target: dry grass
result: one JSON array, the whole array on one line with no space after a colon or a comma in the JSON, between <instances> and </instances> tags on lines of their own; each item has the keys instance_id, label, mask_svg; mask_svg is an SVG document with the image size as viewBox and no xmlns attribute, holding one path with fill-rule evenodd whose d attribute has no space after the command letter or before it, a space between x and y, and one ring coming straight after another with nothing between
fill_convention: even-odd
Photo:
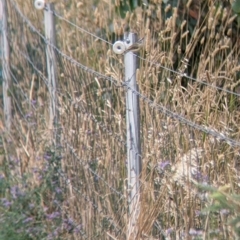
<instances>
[{"instance_id":1,"label":"dry grass","mask_svg":"<svg viewBox=\"0 0 240 240\"><path fill-rule=\"evenodd\" d=\"M17 78L12 87L14 119L10 135L2 133L6 158L15 154L20 161L18 173L32 172L32 168L43 168L44 162L35 160L44 156L48 150L61 154L61 168L65 175L61 179L61 186L65 190L61 204L63 214L69 215L77 224L81 224L88 239L125 239L128 220L126 178L126 158L125 91L75 65L57 53L59 81L58 94L60 120L61 140L61 151L52 146L52 135L53 129L49 129L49 97L48 90L44 81L24 58L20 56L18 50L25 52L46 77L45 53L43 41L23 23L13 8L9 8L9 16L11 47L11 69ZM69 2L56 1L55 7L59 14L85 29L105 37L109 42L114 34L116 39L120 38L127 26L141 37L145 36L144 46L139 55L147 60L140 60L140 67L137 74L140 92L158 104L173 111L197 124L206 126L234 139L239 140L239 97L216 89L214 85L227 90L239 92L238 30L229 6L217 8L217 1L204 1L200 4L189 0L187 7L172 8L168 6L164 7L162 1L153 1L147 9L138 8L124 19L117 16L114 5L108 1L101 1L97 5L91 1L74 1ZM201 239L211 239L215 236L219 239L228 239L234 237L232 229L226 228L226 220L217 221L221 214L211 215L198 214L200 210L212 204L206 194L195 187L196 182L208 183L216 187L230 184L230 192L238 193L239 147L231 147L226 143L166 115L140 100L141 122L141 137L143 169L141 176L141 206L138 239L173 239L197 239L196 229L201 229L204 233ZM113 53L108 45L82 32L65 22L57 19L57 46L65 53L84 65L118 79L120 84L123 80L123 59ZM31 1L17 0L21 9L37 28L42 30L43 13L35 10ZM85 238L78 233L65 232L62 239L79 239ZM213 85L212 87L187 79L184 73L205 83ZM31 187L41 184L34 176L31 180ZM165 68L182 72L182 76L170 71ZM11 145L6 143L7 136L11 136ZM34 102L34 106L27 101L25 97ZM110 23L115 28L113 33L110 29ZM71 184L66 184L66 179L70 179ZM122 193L119 196L112 188Z\"/></svg>"}]
</instances>

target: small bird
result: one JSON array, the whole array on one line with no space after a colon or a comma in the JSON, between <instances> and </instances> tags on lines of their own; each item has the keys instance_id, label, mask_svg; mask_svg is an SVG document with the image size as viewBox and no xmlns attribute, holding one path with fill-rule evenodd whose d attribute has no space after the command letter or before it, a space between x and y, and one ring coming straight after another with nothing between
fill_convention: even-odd
<instances>
[{"instance_id":1,"label":"small bird","mask_svg":"<svg viewBox=\"0 0 240 240\"><path fill-rule=\"evenodd\" d=\"M140 50L143 45L144 41L144 37L142 38L140 38L137 42L133 43L130 47L123 52L123 54L125 54L131 51L131 52L136 53Z\"/></svg>"}]
</instances>

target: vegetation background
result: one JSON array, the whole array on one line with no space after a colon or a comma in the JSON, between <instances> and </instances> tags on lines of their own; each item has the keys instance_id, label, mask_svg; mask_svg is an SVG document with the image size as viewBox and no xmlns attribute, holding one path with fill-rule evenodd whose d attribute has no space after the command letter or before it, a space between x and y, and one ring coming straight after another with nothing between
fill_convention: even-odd
<instances>
[{"instance_id":1,"label":"vegetation background","mask_svg":"<svg viewBox=\"0 0 240 240\"><path fill-rule=\"evenodd\" d=\"M139 53L139 68L137 72L139 91L145 98L140 98L142 162L141 187L141 209L138 223L139 229L136 239L238 239L239 233L239 147L228 139L239 141L239 31L237 2L210 0L156 0L146 1L76 0L54 1L56 24L57 46L60 51L56 51L59 84L57 94L58 99L59 123L53 127L49 122L49 100L51 96L47 86L47 71L44 39L30 26L29 22L44 36L43 11L35 10L33 1L9 0L7 4L8 14L8 38L10 46L11 79L12 83L9 93L13 103L12 131L7 131L1 123L0 197L0 239L126 239L128 219L126 156L125 89L120 87L124 77L123 56L115 56L110 43L122 39L125 31L137 32L139 38L144 37L144 44ZM60 141L59 145L54 144L53 133L56 128ZM117 80L118 84L107 81L107 75ZM172 115L165 111L161 111L162 106L176 114ZM101 77L88 69L102 73L106 77ZM192 121L184 124L183 118ZM88 33L98 35L98 39Z\"/></svg>"}]
</instances>

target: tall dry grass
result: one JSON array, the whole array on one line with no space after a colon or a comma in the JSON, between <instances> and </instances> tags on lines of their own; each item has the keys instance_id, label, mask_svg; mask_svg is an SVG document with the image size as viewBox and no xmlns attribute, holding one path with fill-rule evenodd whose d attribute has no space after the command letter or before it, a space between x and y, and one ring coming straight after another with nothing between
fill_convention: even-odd
<instances>
[{"instance_id":1,"label":"tall dry grass","mask_svg":"<svg viewBox=\"0 0 240 240\"><path fill-rule=\"evenodd\" d=\"M110 1L55 1L55 9L60 15L81 27L110 41L121 39L125 29L136 32L139 37L145 37L144 46L140 52L139 67L137 76L140 92L154 102L151 106L140 98L141 139L143 168L141 176L141 207L137 239L227 239L235 237L233 229L227 225L227 219L232 217L231 213L203 213L203 209L213 204L205 190L199 190L195 183L208 184L218 188L229 184L228 193L239 193L239 147L233 147L225 142L197 129L197 125L205 125L208 133L215 130L227 137L239 140L239 97L216 88L239 92L238 55L238 30L230 6L221 5L221 1L190 1L185 5L180 1L176 9L160 1L151 1L148 7L138 8L132 13L127 13L125 18L121 19L116 12L116 6ZM48 206L44 216L59 211L63 219L67 218L76 223L70 230L62 220L55 237L61 239L125 239L128 223L126 157L125 90L78 67L57 52L59 85L57 93L59 104L60 122L55 127L61 130L61 146L53 146L51 133L55 130L49 128L49 95L45 80L23 56L19 54L19 50L25 53L40 72L47 77L44 43L38 35L29 29L9 3L9 36L11 48L11 70L16 77L11 92L14 116L11 133L2 132L4 159L3 177L11 179L15 175L18 186L23 176L29 175L27 182L29 191L46 183L46 190L38 193L41 199L40 206L44 209ZM115 55L108 44L96 39L61 20L56 18L57 45L64 53L90 68L113 77L119 81L119 86L123 81L123 57ZM43 13L35 10L31 1L18 1L21 11L29 18L36 28L43 32ZM159 104L193 122L194 126L183 124L180 117L173 118L159 111ZM48 227L49 218L42 217L41 222L46 233L45 238L53 237L54 227ZM46 166L51 169L47 176L42 174L46 181L38 177L34 170L45 171ZM56 192L55 182L63 190L60 197ZM56 177L56 164L61 166L61 174ZM5 163L16 165L9 173ZM188 79L186 75L208 84L207 85ZM18 159L17 164L12 164L11 155ZM30 215L36 215L37 210Z\"/></svg>"}]
</instances>

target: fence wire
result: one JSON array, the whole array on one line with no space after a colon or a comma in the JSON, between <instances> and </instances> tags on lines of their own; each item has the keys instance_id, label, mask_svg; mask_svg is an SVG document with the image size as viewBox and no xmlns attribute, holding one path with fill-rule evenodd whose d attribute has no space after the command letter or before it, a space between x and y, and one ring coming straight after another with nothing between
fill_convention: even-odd
<instances>
[{"instance_id":1,"label":"fence wire","mask_svg":"<svg viewBox=\"0 0 240 240\"><path fill-rule=\"evenodd\" d=\"M21 163L20 173L28 172L35 168L36 158L44 156L53 169L51 180L58 180L64 198L56 206L70 219L74 219L73 227L76 231L70 231L62 237L76 236L82 239L105 239L112 236L117 239L126 239L128 207L127 196L129 190L126 183L127 173L126 150L125 93L128 89L141 100L140 106L142 159L143 167L140 179L141 183L141 212L139 218L139 231L142 237L175 238L184 239L189 235L196 237L202 231L207 231L205 222L210 222L210 228L214 229L217 217L210 217L201 212L204 207L209 206L209 199L205 191L197 189L196 184L220 186L229 183L238 191L239 171L239 150L240 144L237 118L224 111L229 101L238 101L239 93L190 76L184 71L179 71L161 64L149 55L145 57L138 56L141 68L136 71L139 87L138 92L129 86L129 79L124 82L122 56L118 57L108 51L111 43L56 12L52 12L58 21L57 46L52 45L43 33L43 28L36 27L35 20L27 16L15 1L9 0L8 4L9 24L8 40L10 45L11 75L12 87L9 91L13 104L12 139ZM45 46L50 46L56 54L58 77L58 86L55 91L58 102L59 121L53 128L49 127L49 108L51 97L48 81L45 54ZM212 97L213 107L197 108L203 103L199 97L200 91L205 99ZM53 146L51 136L54 131L58 132L60 146ZM185 87L178 83L177 77L183 78L193 81ZM214 124L216 120L211 114L215 111L222 120ZM40 169L45 163L41 162L37 164ZM206 85L202 90L198 85ZM220 225L225 225L224 220Z\"/></svg>"}]
</instances>

